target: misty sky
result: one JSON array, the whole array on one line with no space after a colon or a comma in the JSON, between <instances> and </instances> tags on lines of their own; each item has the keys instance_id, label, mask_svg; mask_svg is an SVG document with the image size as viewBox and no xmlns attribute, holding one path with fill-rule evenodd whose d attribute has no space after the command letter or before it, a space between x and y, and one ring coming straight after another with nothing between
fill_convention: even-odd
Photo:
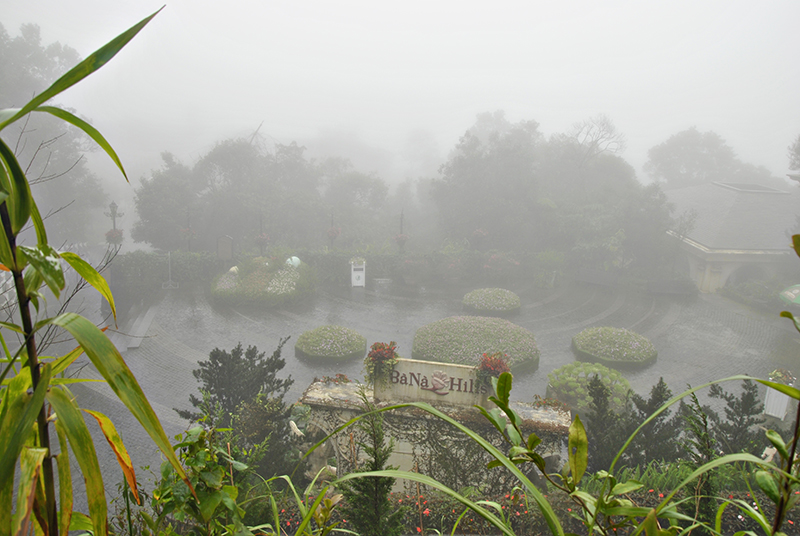
<instances>
[{"instance_id":1,"label":"misty sky","mask_svg":"<svg viewBox=\"0 0 800 536\"><path fill-rule=\"evenodd\" d=\"M160 152L168 150L190 165L222 138L251 135L263 121L259 134L281 143L296 141L351 157L362 171L378 171L392 181L430 169L422 160L441 162L480 112L504 109L509 120L536 119L545 135L567 131L573 123L604 112L628 138L628 149L621 155L636 167L640 180L648 180L641 170L648 148L691 126L719 133L745 162L766 166L778 177L787 172L786 148L800 132L800 1L574 1L570 2L338 1L305 0L289 2L173 0L139 36L106 67L56 100L90 118L118 150L134 182L160 164ZM162 5L163 0L2 0L2 22L12 37L26 21L40 25L44 44L56 41L71 45L83 57ZM110 166L91 157L97 171L111 176Z\"/></svg>"}]
</instances>

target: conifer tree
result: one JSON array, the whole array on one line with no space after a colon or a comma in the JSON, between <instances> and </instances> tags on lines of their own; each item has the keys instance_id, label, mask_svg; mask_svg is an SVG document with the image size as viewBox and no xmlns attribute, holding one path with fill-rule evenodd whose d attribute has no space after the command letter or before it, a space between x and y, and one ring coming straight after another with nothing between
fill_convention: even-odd
<instances>
[{"instance_id":1,"label":"conifer tree","mask_svg":"<svg viewBox=\"0 0 800 536\"><path fill-rule=\"evenodd\" d=\"M398 536L404 532L403 517L405 513L405 507L394 510L388 499L395 479L384 477L364 477L343 482L341 491L346 500L343 511L353 530L362 536ZM357 425L366 437L357 444L367 455L366 463L357 468L356 472L378 471L397 467L386 466L394 446L391 438L387 443L383 427L383 418L381 413L365 416ZM361 395L365 412L369 412L375 409L363 391Z\"/></svg>"}]
</instances>

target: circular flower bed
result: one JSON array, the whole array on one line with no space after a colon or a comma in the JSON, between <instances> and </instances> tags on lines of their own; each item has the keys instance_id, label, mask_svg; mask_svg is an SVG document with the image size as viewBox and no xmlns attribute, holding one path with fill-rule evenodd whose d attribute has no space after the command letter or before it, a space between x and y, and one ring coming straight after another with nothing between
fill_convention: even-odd
<instances>
[{"instance_id":1,"label":"circular flower bed","mask_svg":"<svg viewBox=\"0 0 800 536\"><path fill-rule=\"evenodd\" d=\"M295 353L297 357L341 361L365 357L367 346L366 338L355 331L344 327L333 325L326 325L304 332L299 336L295 345Z\"/></svg>"},{"instance_id":2,"label":"circular flower bed","mask_svg":"<svg viewBox=\"0 0 800 536\"><path fill-rule=\"evenodd\" d=\"M640 368L651 364L657 359L657 352L653 345L646 337L625 329L606 327L597 327L584 330L572 338L572 347L574 352L579 360L598 362L610 367L621 368Z\"/></svg>"},{"instance_id":3,"label":"circular flower bed","mask_svg":"<svg viewBox=\"0 0 800 536\"><path fill-rule=\"evenodd\" d=\"M591 400L588 393L588 385L593 376L598 375L605 385L611 390L610 403L611 407L618 410L624 408L630 388L629 382L620 372L596 363L589 363L575 362L556 369L548 375L547 398L555 398L569 405L571 409L579 413L587 411Z\"/></svg>"},{"instance_id":4,"label":"circular flower bed","mask_svg":"<svg viewBox=\"0 0 800 536\"><path fill-rule=\"evenodd\" d=\"M436 321L417 330L414 339L411 358L415 359L477 366L483 353L491 354L499 352L508 356L509 366L513 369L523 366L537 368L540 354L533 333L506 320L498 318L467 316L455 316Z\"/></svg>"},{"instance_id":5,"label":"circular flower bed","mask_svg":"<svg viewBox=\"0 0 800 536\"><path fill-rule=\"evenodd\" d=\"M493 316L514 313L519 311L521 304L519 296L512 292L501 288L484 288L472 291L465 295L462 301L463 306L466 310L480 314Z\"/></svg>"}]
</instances>

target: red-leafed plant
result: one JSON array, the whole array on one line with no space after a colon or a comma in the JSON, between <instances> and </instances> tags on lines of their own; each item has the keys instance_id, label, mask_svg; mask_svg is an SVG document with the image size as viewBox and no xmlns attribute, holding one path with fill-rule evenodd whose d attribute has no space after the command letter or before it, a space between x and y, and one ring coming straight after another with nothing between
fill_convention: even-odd
<instances>
[{"instance_id":1,"label":"red-leafed plant","mask_svg":"<svg viewBox=\"0 0 800 536\"><path fill-rule=\"evenodd\" d=\"M393 341L389 343L377 342L372 345L365 359L366 379L368 383L374 384L377 379L384 381L400 357L396 352L397 343Z\"/></svg>"}]
</instances>

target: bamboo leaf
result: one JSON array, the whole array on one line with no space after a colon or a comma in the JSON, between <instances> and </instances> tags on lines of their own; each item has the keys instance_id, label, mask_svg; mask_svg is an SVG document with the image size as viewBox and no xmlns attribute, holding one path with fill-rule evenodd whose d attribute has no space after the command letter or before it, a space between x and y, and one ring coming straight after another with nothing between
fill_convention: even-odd
<instances>
[{"instance_id":1,"label":"bamboo leaf","mask_svg":"<svg viewBox=\"0 0 800 536\"><path fill-rule=\"evenodd\" d=\"M73 513L73 501L72 480L70 463L66 432L63 424L60 420L56 419L55 426L60 447L60 451L56 458L59 480L59 503L60 507L59 516L59 532L60 536L68 536L70 529L70 525Z\"/></svg>"},{"instance_id":2,"label":"bamboo leaf","mask_svg":"<svg viewBox=\"0 0 800 536\"><path fill-rule=\"evenodd\" d=\"M118 167L127 180L127 176L123 166L117 154L100 132L91 125L66 110L51 106L39 106L34 111L46 112L58 118L79 128L97 143L108 155Z\"/></svg>"},{"instance_id":3,"label":"bamboo leaf","mask_svg":"<svg viewBox=\"0 0 800 536\"><path fill-rule=\"evenodd\" d=\"M793 235L792 238L792 245L794 250L799 257L800 257L800 235Z\"/></svg>"},{"instance_id":4,"label":"bamboo leaf","mask_svg":"<svg viewBox=\"0 0 800 536\"><path fill-rule=\"evenodd\" d=\"M0 496L3 500L0 504L0 511L11 512L10 498L13 493L14 474L16 462L19 458L23 446L32 432L33 424L42 408L53 368L47 363L42 370L37 387L32 396L27 395L25 391L19 392L11 384L7 389L4 396L8 408L0 427L0 435L3 439L0 443ZM4 514L0 513L0 522L5 522Z\"/></svg>"},{"instance_id":5,"label":"bamboo leaf","mask_svg":"<svg viewBox=\"0 0 800 536\"><path fill-rule=\"evenodd\" d=\"M99 69L114 57L160 10L160 9L144 19L121 34L99 49L65 74L44 91L19 109L8 109L0 111L0 130L17 120L65 90L79 82Z\"/></svg>"},{"instance_id":6,"label":"bamboo leaf","mask_svg":"<svg viewBox=\"0 0 800 536\"><path fill-rule=\"evenodd\" d=\"M119 464L137 503L141 505L140 499L138 493L134 468L130 457L120 435L119 435L113 422L105 415L100 412L84 409L84 411L96 419L107 441L116 455Z\"/></svg>"},{"instance_id":7,"label":"bamboo leaf","mask_svg":"<svg viewBox=\"0 0 800 536\"><path fill-rule=\"evenodd\" d=\"M643 487L642 483L635 480L630 480L625 482L617 484L610 490L613 495L621 495L629 493Z\"/></svg>"},{"instance_id":8,"label":"bamboo leaf","mask_svg":"<svg viewBox=\"0 0 800 536\"><path fill-rule=\"evenodd\" d=\"M85 261L78 255L72 252L62 252L60 255L79 275L102 295L109 304L116 324L116 312L114 299L108 284L101 274L90 264Z\"/></svg>"},{"instance_id":9,"label":"bamboo leaf","mask_svg":"<svg viewBox=\"0 0 800 536\"><path fill-rule=\"evenodd\" d=\"M92 438L89 432L83 417L74 402L62 388L52 388L46 397L62 424L71 448L80 467L85 481L89 513L92 520L94 536L106 536L107 506L102 476Z\"/></svg>"},{"instance_id":10,"label":"bamboo leaf","mask_svg":"<svg viewBox=\"0 0 800 536\"><path fill-rule=\"evenodd\" d=\"M64 288L65 284L64 274L60 262L60 255L53 248L46 244L35 247L18 246L17 251L18 256L22 255L29 265L40 274L42 278L57 299L60 295L60 291Z\"/></svg>"},{"instance_id":11,"label":"bamboo leaf","mask_svg":"<svg viewBox=\"0 0 800 536\"><path fill-rule=\"evenodd\" d=\"M588 438L584 427L580 419L579 415L576 414L575 418L569 429L568 440L568 455L569 465L574 484L577 485L580 481L588 465Z\"/></svg>"},{"instance_id":12,"label":"bamboo leaf","mask_svg":"<svg viewBox=\"0 0 800 536\"><path fill-rule=\"evenodd\" d=\"M783 459L786 460L791 459L785 443L779 433L773 430L767 430L766 435L768 439L780 454Z\"/></svg>"},{"instance_id":13,"label":"bamboo leaf","mask_svg":"<svg viewBox=\"0 0 800 536\"><path fill-rule=\"evenodd\" d=\"M44 458L47 453L47 448L33 448L27 447L22 450L21 455L20 487L17 495L16 508L13 521L13 534L16 536L23 536L27 534L29 530L30 517L32 512L35 494L39 479L39 475Z\"/></svg>"},{"instance_id":14,"label":"bamboo leaf","mask_svg":"<svg viewBox=\"0 0 800 536\"><path fill-rule=\"evenodd\" d=\"M181 478L194 493L194 489L187 477L158 418L135 378L118 351L104 333L88 320L74 313L65 313L52 319L51 323L65 329L76 339L95 367L120 399L144 428Z\"/></svg>"},{"instance_id":15,"label":"bamboo leaf","mask_svg":"<svg viewBox=\"0 0 800 536\"><path fill-rule=\"evenodd\" d=\"M787 395L796 400L800 400L800 390L791 386L786 385L766 380L761 379L757 379L758 382L764 385L772 388Z\"/></svg>"},{"instance_id":16,"label":"bamboo leaf","mask_svg":"<svg viewBox=\"0 0 800 536\"><path fill-rule=\"evenodd\" d=\"M31 196L31 217L37 236L37 244L42 245L48 243L46 231L43 220L37 206L35 199Z\"/></svg>"},{"instance_id":17,"label":"bamboo leaf","mask_svg":"<svg viewBox=\"0 0 800 536\"><path fill-rule=\"evenodd\" d=\"M8 179L7 184L3 184L3 190L8 189L8 196L5 200L10 220L12 233L16 236L24 226L30 215L32 195L26 177L13 152L4 141L0 138L0 160L4 164L5 170L4 176Z\"/></svg>"}]
</instances>

